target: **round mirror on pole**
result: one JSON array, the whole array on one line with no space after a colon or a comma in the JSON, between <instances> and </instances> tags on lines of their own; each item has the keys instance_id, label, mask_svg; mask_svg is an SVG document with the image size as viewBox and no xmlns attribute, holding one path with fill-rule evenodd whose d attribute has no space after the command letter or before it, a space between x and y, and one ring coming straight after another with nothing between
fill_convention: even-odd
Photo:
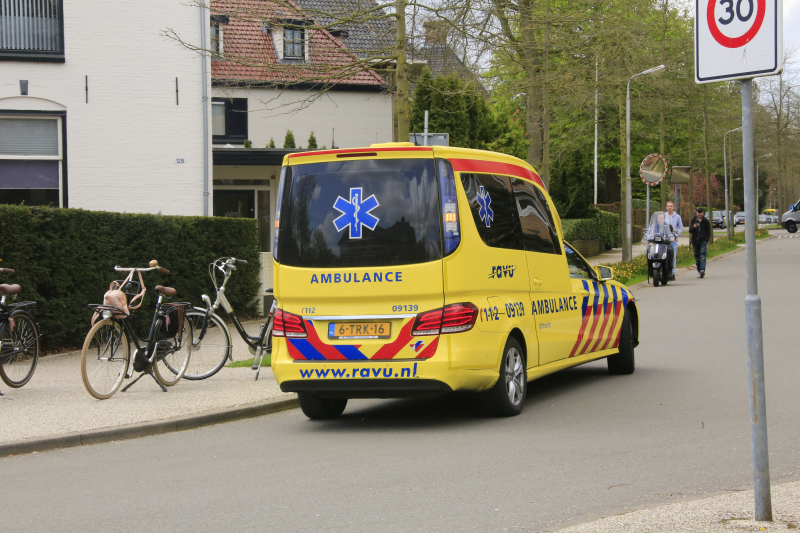
<instances>
[{"instance_id":1,"label":"round mirror on pole","mask_svg":"<svg viewBox=\"0 0 800 533\"><path fill-rule=\"evenodd\" d=\"M667 162L665 157L659 154L649 154L642 162L640 166L640 178L648 185L647 190L646 221L649 221L650 209L650 187L659 184L667 176L668 168Z\"/></svg>"}]
</instances>

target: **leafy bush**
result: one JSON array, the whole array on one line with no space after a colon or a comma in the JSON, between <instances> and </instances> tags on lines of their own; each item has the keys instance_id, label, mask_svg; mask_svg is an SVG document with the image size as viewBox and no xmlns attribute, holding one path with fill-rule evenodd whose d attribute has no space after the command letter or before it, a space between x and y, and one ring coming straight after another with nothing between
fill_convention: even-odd
<instances>
[{"instance_id":1,"label":"leafy bush","mask_svg":"<svg viewBox=\"0 0 800 533\"><path fill-rule=\"evenodd\" d=\"M569 242L580 240L593 240L602 237L607 248L611 248L619 246L620 237L619 232L619 215L595 209L590 209L590 218L580 219L565 219L561 221L564 234L564 239Z\"/></svg>"},{"instance_id":2,"label":"leafy bush","mask_svg":"<svg viewBox=\"0 0 800 533\"><path fill-rule=\"evenodd\" d=\"M313 150L318 148L317 141L313 131L312 131L308 140L308 148L309 150Z\"/></svg>"},{"instance_id":3,"label":"leafy bush","mask_svg":"<svg viewBox=\"0 0 800 533\"><path fill-rule=\"evenodd\" d=\"M294 135L293 134L292 130L287 130L287 131L284 142L283 148L296 148L296 144Z\"/></svg>"},{"instance_id":4,"label":"leafy bush","mask_svg":"<svg viewBox=\"0 0 800 533\"><path fill-rule=\"evenodd\" d=\"M0 205L0 256L3 267L16 269L15 275L0 274L3 283L20 283L23 289L17 301L36 301L35 319L41 326L43 349L49 349L80 346L90 326L91 313L86 304L99 303L112 280L125 278L125 274L114 271L114 266L146 267L153 258L172 273L168 275L155 271L142 274L148 291L141 309L133 314L140 331L149 324L156 298L153 289L157 284L175 287L178 292L174 300L201 304L200 295L214 290L207 272L208 263L221 256L233 256L247 260L249 264L238 267L225 292L234 308L252 313L259 285L258 229L256 220L218 217L185 217L88 211L77 209Z\"/></svg>"}]
</instances>

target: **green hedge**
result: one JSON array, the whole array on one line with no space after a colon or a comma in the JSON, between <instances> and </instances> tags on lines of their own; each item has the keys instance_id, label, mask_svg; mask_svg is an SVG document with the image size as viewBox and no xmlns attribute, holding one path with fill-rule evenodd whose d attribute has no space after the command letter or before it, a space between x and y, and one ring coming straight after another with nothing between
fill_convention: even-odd
<instances>
[{"instance_id":1,"label":"green hedge","mask_svg":"<svg viewBox=\"0 0 800 533\"><path fill-rule=\"evenodd\" d=\"M90 326L91 313L86 304L99 303L112 280L124 278L124 274L113 271L115 265L146 267L153 258L172 273L166 276L157 271L142 273L148 291L142 306L134 315L140 329L149 323L156 298L153 288L158 284L174 287L178 292L173 301L188 301L201 306L200 294L213 294L213 286L207 272L208 263L221 256L234 256L250 262L237 268L226 290L226 295L236 309L252 313L259 286L258 226L256 220L212 217L186 217L87 211L76 209L0 205L0 266L17 270L15 275L0 274L0 283L19 283L23 289L17 300L36 301L35 320L40 323L43 348L48 350L80 346Z\"/></svg>"},{"instance_id":2,"label":"green hedge","mask_svg":"<svg viewBox=\"0 0 800 533\"><path fill-rule=\"evenodd\" d=\"M565 219L561 221L564 233L565 240L569 242L579 240L592 240L602 237L607 248L611 248L619 246L620 242L619 225L619 215L595 209L590 209L591 217L584 219Z\"/></svg>"}]
</instances>

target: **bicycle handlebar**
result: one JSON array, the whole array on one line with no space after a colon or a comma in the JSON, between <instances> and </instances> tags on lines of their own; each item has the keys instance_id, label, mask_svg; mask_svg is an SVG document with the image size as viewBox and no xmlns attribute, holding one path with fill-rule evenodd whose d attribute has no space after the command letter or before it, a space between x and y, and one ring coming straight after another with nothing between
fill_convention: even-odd
<instances>
[{"instance_id":1,"label":"bicycle handlebar","mask_svg":"<svg viewBox=\"0 0 800 533\"><path fill-rule=\"evenodd\" d=\"M115 271L136 271L145 272L155 270L159 270L166 274L170 274L170 271L162 267L156 265L148 268L135 268L137 267L129 268L125 267L115 266Z\"/></svg>"}]
</instances>

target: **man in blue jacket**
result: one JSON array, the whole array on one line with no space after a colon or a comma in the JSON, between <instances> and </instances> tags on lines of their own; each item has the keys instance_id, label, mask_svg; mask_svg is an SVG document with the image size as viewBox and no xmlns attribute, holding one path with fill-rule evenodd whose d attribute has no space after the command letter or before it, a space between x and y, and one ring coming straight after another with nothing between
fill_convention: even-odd
<instances>
[{"instance_id":1,"label":"man in blue jacket","mask_svg":"<svg viewBox=\"0 0 800 533\"><path fill-rule=\"evenodd\" d=\"M707 218L704 217L704 212L703 208L698 208L690 224L689 230L691 237L690 241L693 246L697 269L698 273L697 277L702 278L705 276L707 244L711 236L711 227Z\"/></svg>"}]
</instances>

